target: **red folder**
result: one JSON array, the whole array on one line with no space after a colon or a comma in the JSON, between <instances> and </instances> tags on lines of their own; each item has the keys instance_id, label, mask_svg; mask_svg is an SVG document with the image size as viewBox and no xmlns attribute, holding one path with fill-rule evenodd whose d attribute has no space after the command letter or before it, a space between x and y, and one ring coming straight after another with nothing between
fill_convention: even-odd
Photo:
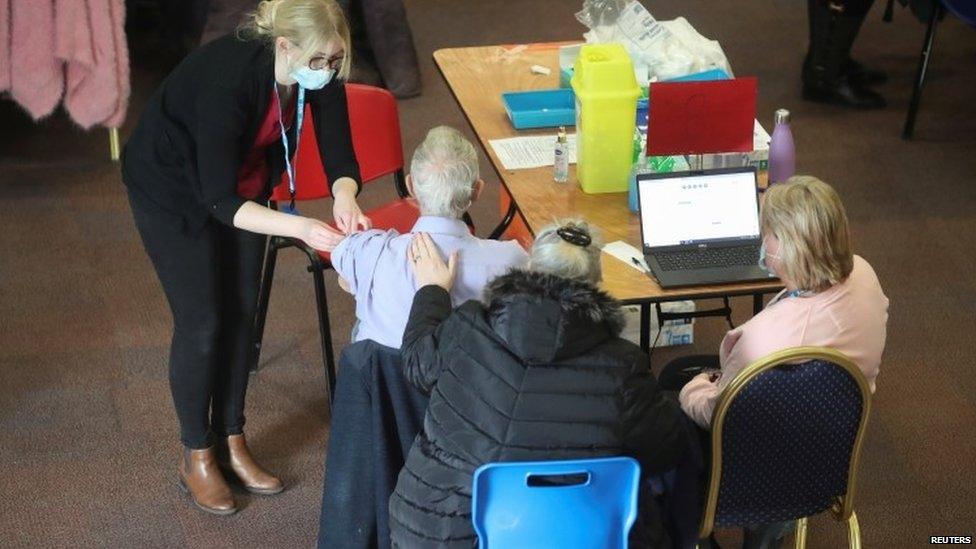
<instances>
[{"instance_id":1,"label":"red folder","mask_svg":"<svg viewBox=\"0 0 976 549\"><path fill-rule=\"evenodd\" d=\"M757 80L754 76L728 80L651 83L649 93L649 117L647 151L649 156L735 152L751 152L753 148L753 137L757 90Z\"/></svg>"}]
</instances>

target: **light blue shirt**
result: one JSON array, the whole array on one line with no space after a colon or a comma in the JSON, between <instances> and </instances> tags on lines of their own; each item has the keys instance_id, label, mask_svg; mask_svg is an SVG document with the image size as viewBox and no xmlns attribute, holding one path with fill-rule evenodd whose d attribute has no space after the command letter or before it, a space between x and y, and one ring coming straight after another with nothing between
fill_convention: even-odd
<instances>
[{"instance_id":1,"label":"light blue shirt","mask_svg":"<svg viewBox=\"0 0 976 549\"><path fill-rule=\"evenodd\" d=\"M459 251L457 277L450 295L455 307L471 299L481 300L484 288L491 279L512 269L524 267L528 260L528 255L517 242L480 239L472 235L463 220L422 215L409 233L401 235L395 230L371 230L347 236L332 252L332 263L339 276L345 280L356 301L356 313L359 324L355 336L355 341L370 339L388 347L399 348L417 287L408 256L413 233L424 232L429 234L445 259L454 251Z\"/></svg>"}]
</instances>

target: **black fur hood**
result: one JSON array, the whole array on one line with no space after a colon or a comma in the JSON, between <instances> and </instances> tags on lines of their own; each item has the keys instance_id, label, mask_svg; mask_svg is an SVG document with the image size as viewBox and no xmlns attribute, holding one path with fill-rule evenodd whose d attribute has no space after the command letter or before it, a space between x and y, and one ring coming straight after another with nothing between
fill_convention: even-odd
<instances>
[{"instance_id":1,"label":"black fur hood","mask_svg":"<svg viewBox=\"0 0 976 549\"><path fill-rule=\"evenodd\" d=\"M618 337L624 326L624 318L620 303L590 283L543 273L521 270L514 270L493 280L485 289L484 301L487 305L489 321L493 329L518 354L529 361L546 361L579 355L608 339Z\"/></svg>"}]
</instances>

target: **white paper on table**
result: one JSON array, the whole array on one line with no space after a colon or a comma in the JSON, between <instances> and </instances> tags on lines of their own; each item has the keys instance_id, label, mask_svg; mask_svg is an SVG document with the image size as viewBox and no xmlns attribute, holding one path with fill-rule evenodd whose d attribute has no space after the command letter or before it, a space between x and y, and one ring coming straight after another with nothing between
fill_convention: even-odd
<instances>
[{"instance_id":1,"label":"white paper on table","mask_svg":"<svg viewBox=\"0 0 976 549\"><path fill-rule=\"evenodd\" d=\"M529 136L489 140L493 150L505 169L509 170L534 168L554 165L554 154L556 139L556 135L543 135L541 136ZM569 163L576 164L576 134L567 134L567 147L569 154Z\"/></svg>"},{"instance_id":2,"label":"white paper on table","mask_svg":"<svg viewBox=\"0 0 976 549\"><path fill-rule=\"evenodd\" d=\"M628 266L644 273L649 273L650 271L645 261L643 252L624 241L616 241L607 244L603 247L602 251L623 262ZM631 260L636 258L640 264L640 268Z\"/></svg>"}]
</instances>

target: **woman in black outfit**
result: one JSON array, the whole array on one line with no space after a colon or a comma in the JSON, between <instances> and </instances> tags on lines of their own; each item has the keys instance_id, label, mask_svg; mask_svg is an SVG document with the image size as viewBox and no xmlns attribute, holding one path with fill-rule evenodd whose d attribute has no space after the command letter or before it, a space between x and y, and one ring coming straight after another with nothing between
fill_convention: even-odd
<instances>
[{"instance_id":1,"label":"woman in black outfit","mask_svg":"<svg viewBox=\"0 0 976 549\"><path fill-rule=\"evenodd\" d=\"M871 69L851 58L851 49L874 0L807 0L810 38L809 47L802 69L803 95L805 100L861 109L880 109L886 106L885 99L871 87L883 83L888 79L884 72Z\"/></svg>"},{"instance_id":2,"label":"woman in black outfit","mask_svg":"<svg viewBox=\"0 0 976 549\"><path fill-rule=\"evenodd\" d=\"M218 514L234 513L237 505L219 467L233 474L250 493L273 494L283 490L282 483L256 463L248 451L243 434L245 394L248 380L248 357L266 234L299 238L317 249L330 250L343 236L319 220L272 210L265 205L296 147L302 103L309 104L323 161L335 199L333 211L338 228L347 233L370 226L357 204L359 170L352 146L343 82L349 70L349 31L342 12L334 0L269 0L261 3L250 21L237 35L226 36L196 50L171 73L151 97L124 151L122 169L136 225L162 284L173 315L174 327L169 363L169 378L184 447L179 464L179 481L202 510Z\"/></svg>"},{"instance_id":3,"label":"woman in black outfit","mask_svg":"<svg viewBox=\"0 0 976 549\"><path fill-rule=\"evenodd\" d=\"M686 445L678 404L659 393L646 355L638 346L619 337L624 323L620 303L598 289L600 274L600 246L594 242L585 223L576 220L541 230L533 245L528 270L514 270L493 280L485 290L484 303L471 300L453 311L449 292L455 277L457 258L453 256L446 265L432 240L424 233L416 237L410 251L417 289L401 348L404 375L415 387L430 396L423 427L410 450L390 501L390 529L393 548L469 548L478 544L471 519L471 487L474 470L487 462L534 461L629 455L639 460L643 475L653 475L675 467ZM670 547L661 516L651 501L646 482L641 485L639 518L630 533L630 547Z\"/></svg>"}]
</instances>

